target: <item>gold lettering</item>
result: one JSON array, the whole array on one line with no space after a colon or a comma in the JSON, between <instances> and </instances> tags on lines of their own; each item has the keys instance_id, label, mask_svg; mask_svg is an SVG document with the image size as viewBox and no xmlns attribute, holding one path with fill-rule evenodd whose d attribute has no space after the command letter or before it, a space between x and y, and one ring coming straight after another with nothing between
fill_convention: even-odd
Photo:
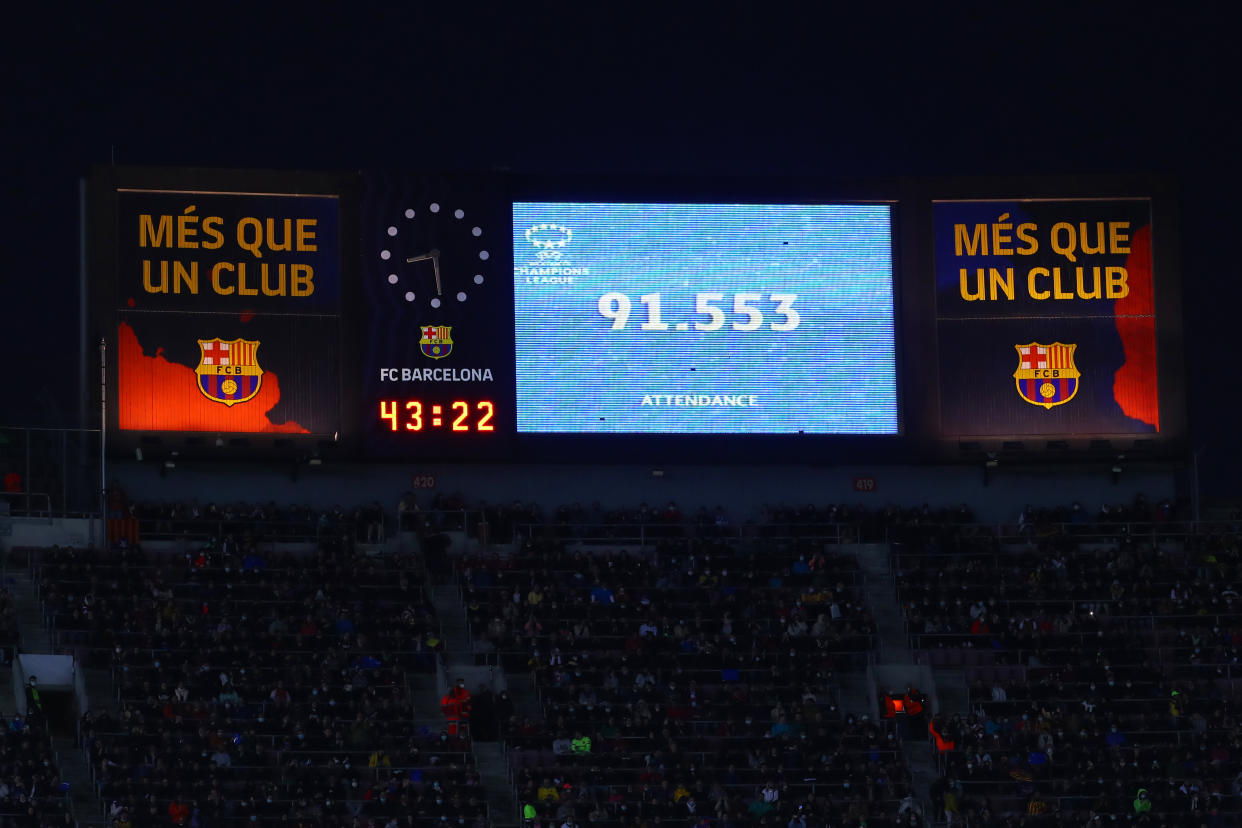
<instances>
[{"instance_id":1,"label":"gold lettering","mask_svg":"<svg viewBox=\"0 0 1242 828\"><path fill-rule=\"evenodd\" d=\"M182 283L188 288L187 293L198 294L198 262L191 262L189 271L180 261L173 261L173 293L182 293Z\"/></svg>"},{"instance_id":2,"label":"gold lettering","mask_svg":"<svg viewBox=\"0 0 1242 828\"><path fill-rule=\"evenodd\" d=\"M202 232L207 236L212 237L210 241L206 240L202 242L202 247L208 249L217 249L223 245L223 233L218 229L224 220L218 216L211 216L204 219L202 225Z\"/></svg>"},{"instance_id":3,"label":"gold lettering","mask_svg":"<svg viewBox=\"0 0 1242 828\"><path fill-rule=\"evenodd\" d=\"M257 258L262 258L262 244L263 228L262 224L257 218L245 217L239 221L236 227L236 237L239 246ZM246 229L250 228L249 234Z\"/></svg>"},{"instance_id":4,"label":"gold lettering","mask_svg":"<svg viewBox=\"0 0 1242 828\"><path fill-rule=\"evenodd\" d=\"M1014 300L1013 273L1013 268L1006 268L1003 275L995 268L989 268L989 272L990 280L989 285L990 299L994 301L998 299L998 290L1005 295L1008 300Z\"/></svg>"},{"instance_id":5,"label":"gold lettering","mask_svg":"<svg viewBox=\"0 0 1242 828\"><path fill-rule=\"evenodd\" d=\"M152 216L148 214L141 214L139 218L139 239L140 247L163 247L172 245L173 228L172 217L167 215L163 215L159 217L158 229L154 226Z\"/></svg>"},{"instance_id":6,"label":"gold lettering","mask_svg":"<svg viewBox=\"0 0 1242 828\"><path fill-rule=\"evenodd\" d=\"M177 217L177 248L197 249L199 245L195 238L197 234L199 217L193 213L197 206L191 205L185 209L183 215Z\"/></svg>"},{"instance_id":7,"label":"gold lettering","mask_svg":"<svg viewBox=\"0 0 1242 828\"><path fill-rule=\"evenodd\" d=\"M1119 299L1126 298L1130 292L1128 284L1128 273L1125 267L1110 266L1105 268L1106 294L1106 299Z\"/></svg>"},{"instance_id":8,"label":"gold lettering","mask_svg":"<svg viewBox=\"0 0 1242 828\"><path fill-rule=\"evenodd\" d=\"M1090 226L1088 222L1080 222L1079 227L1079 246L1082 253L1096 255L1104 253L1105 247L1105 235L1104 222L1101 221L1096 223L1096 244L1092 246L1090 240L1089 232Z\"/></svg>"},{"instance_id":9,"label":"gold lettering","mask_svg":"<svg viewBox=\"0 0 1242 828\"><path fill-rule=\"evenodd\" d=\"M267 263L262 264L262 280L261 285L263 294L267 296L282 296L286 295L286 267L284 263L280 263L277 268L277 274L278 278L275 287L271 286L269 278L270 273Z\"/></svg>"},{"instance_id":10,"label":"gold lettering","mask_svg":"<svg viewBox=\"0 0 1242 828\"><path fill-rule=\"evenodd\" d=\"M1050 274L1047 268L1041 267L1031 268L1028 274L1028 293L1033 299L1040 300L1049 299L1051 295L1050 291L1037 289L1035 280L1037 276L1048 277Z\"/></svg>"},{"instance_id":11,"label":"gold lettering","mask_svg":"<svg viewBox=\"0 0 1242 828\"><path fill-rule=\"evenodd\" d=\"M1100 267L1096 266L1091 267L1093 280L1090 291L1084 284L1084 269L1081 265L1076 268L1076 284L1078 297L1082 299L1100 299L1101 291Z\"/></svg>"},{"instance_id":12,"label":"gold lettering","mask_svg":"<svg viewBox=\"0 0 1242 828\"><path fill-rule=\"evenodd\" d=\"M972 292L968 283L968 270L965 268L959 268L959 289L961 297L966 301L977 301L985 299L984 274L984 268L975 268L975 290Z\"/></svg>"},{"instance_id":13,"label":"gold lettering","mask_svg":"<svg viewBox=\"0 0 1242 828\"><path fill-rule=\"evenodd\" d=\"M238 286L237 288L239 296L257 296L260 291L256 288L251 288L246 286L246 279L247 271L245 262L240 262L237 269L238 275ZM266 263L262 263L260 266L264 271L266 268Z\"/></svg>"},{"instance_id":14,"label":"gold lettering","mask_svg":"<svg viewBox=\"0 0 1242 828\"><path fill-rule=\"evenodd\" d=\"M1018 239L1027 245L1016 248L1019 255L1030 255L1036 253L1039 247L1037 238L1033 234L1037 227L1034 223L1027 222L1018 225L1016 233Z\"/></svg>"},{"instance_id":15,"label":"gold lettering","mask_svg":"<svg viewBox=\"0 0 1242 828\"><path fill-rule=\"evenodd\" d=\"M158 284L152 283L152 261L143 259L142 263L143 281L144 290L149 293L167 293L169 289L168 284L168 276L167 261L161 261L159 271L159 280Z\"/></svg>"},{"instance_id":16,"label":"gold lettering","mask_svg":"<svg viewBox=\"0 0 1242 828\"><path fill-rule=\"evenodd\" d=\"M220 277L223 270L231 271L235 269L232 264L228 262L219 262L213 266L211 273L212 286L215 293L219 295L231 295L236 289L232 286L223 284Z\"/></svg>"},{"instance_id":17,"label":"gold lettering","mask_svg":"<svg viewBox=\"0 0 1242 828\"><path fill-rule=\"evenodd\" d=\"M1131 252L1129 244L1130 238L1128 231L1130 224L1127 220L1117 222L1109 222L1109 247L1110 253L1117 254L1128 254Z\"/></svg>"},{"instance_id":18,"label":"gold lettering","mask_svg":"<svg viewBox=\"0 0 1242 828\"><path fill-rule=\"evenodd\" d=\"M971 234L967 237L967 225L957 224L954 226L955 236L955 256L962 256L965 249L965 255L971 256L978 255L987 255L988 239L985 225L976 224Z\"/></svg>"},{"instance_id":19,"label":"gold lettering","mask_svg":"<svg viewBox=\"0 0 1242 828\"><path fill-rule=\"evenodd\" d=\"M1053 298L1057 300L1068 299L1073 299L1075 295L1062 289L1062 273L1060 267L1053 267Z\"/></svg>"},{"instance_id":20,"label":"gold lettering","mask_svg":"<svg viewBox=\"0 0 1242 828\"><path fill-rule=\"evenodd\" d=\"M303 297L312 295L314 291L313 276L313 269L310 265L302 264L293 264L290 269L291 295L297 297Z\"/></svg>"},{"instance_id":21,"label":"gold lettering","mask_svg":"<svg viewBox=\"0 0 1242 828\"><path fill-rule=\"evenodd\" d=\"M297 219L295 224L296 228L296 250L300 252L318 252L316 240L317 232L317 219Z\"/></svg>"},{"instance_id":22,"label":"gold lettering","mask_svg":"<svg viewBox=\"0 0 1242 828\"><path fill-rule=\"evenodd\" d=\"M292 243L292 221L287 218L282 220L266 218L266 237L268 249L274 251L287 251L291 249ZM283 225L283 240L277 241L277 228Z\"/></svg>"},{"instance_id":23,"label":"gold lettering","mask_svg":"<svg viewBox=\"0 0 1242 828\"><path fill-rule=\"evenodd\" d=\"M1058 222L1052 226L1051 235L1051 246L1054 252L1064 256L1072 262L1076 262L1077 241L1075 227L1067 222Z\"/></svg>"},{"instance_id":24,"label":"gold lettering","mask_svg":"<svg viewBox=\"0 0 1242 828\"><path fill-rule=\"evenodd\" d=\"M1010 214L1006 213L998 217L997 223L992 225L992 242L993 254L999 256L1009 256L1013 254L1013 248L1005 246L1012 243L1012 237L1009 232L1013 226L1008 220Z\"/></svg>"}]
</instances>

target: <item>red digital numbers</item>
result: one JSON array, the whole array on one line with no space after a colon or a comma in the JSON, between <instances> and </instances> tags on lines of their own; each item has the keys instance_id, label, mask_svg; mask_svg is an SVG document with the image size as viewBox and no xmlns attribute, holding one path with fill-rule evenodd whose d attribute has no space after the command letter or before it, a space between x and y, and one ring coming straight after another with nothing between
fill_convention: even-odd
<instances>
[{"instance_id":1,"label":"red digital numbers","mask_svg":"<svg viewBox=\"0 0 1242 828\"><path fill-rule=\"evenodd\" d=\"M856 492L872 492L876 491L877 485L877 480L873 477L865 477L862 476L854 478L854 485L853 487Z\"/></svg>"},{"instance_id":2,"label":"red digital numbers","mask_svg":"<svg viewBox=\"0 0 1242 828\"><path fill-rule=\"evenodd\" d=\"M419 400L379 400L379 419L393 432L405 431L416 432L444 430L459 433L486 433L495 431L494 423L495 409L493 402L486 400L471 401L456 400L446 405L441 403L429 403Z\"/></svg>"}]
</instances>

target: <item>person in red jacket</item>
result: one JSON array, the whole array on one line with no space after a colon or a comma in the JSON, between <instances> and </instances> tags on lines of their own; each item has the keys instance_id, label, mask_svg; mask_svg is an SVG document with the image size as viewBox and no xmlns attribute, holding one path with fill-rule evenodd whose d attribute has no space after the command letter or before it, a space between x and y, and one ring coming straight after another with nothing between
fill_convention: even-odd
<instances>
[{"instance_id":1,"label":"person in red jacket","mask_svg":"<svg viewBox=\"0 0 1242 828\"><path fill-rule=\"evenodd\" d=\"M921 692L916 688L909 686L903 698L905 713L912 718L920 716L925 711L925 698Z\"/></svg>"},{"instance_id":2,"label":"person in red jacket","mask_svg":"<svg viewBox=\"0 0 1242 828\"><path fill-rule=\"evenodd\" d=\"M928 721L928 730L933 739L938 752L949 752L955 750L956 746L954 740L943 735L938 727L934 718Z\"/></svg>"},{"instance_id":3,"label":"person in red jacket","mask_svg":"<svg viewBox=\"0 0 1242 828\"><path fill-rule=\"evenodd\" d=\"M455 686L451 687L441 700L441 708L448 724L448 732L450 736L458 735L459 724L464 732L468 732L468 726L471 713L471 694L466 688L464 679L459 678Z\"/></svg>"},{"instance_id":4,"label":"person in red jacket","mask_svg":"<svg viewBox=\"0 0 1242 828\"><path fill-rule=\"evenodd\" d=\"M190 809L188 803L175 799L168 805L168 813L174 825L183 826L188 822L190 815Z\"/></svg>"}]
</instances>

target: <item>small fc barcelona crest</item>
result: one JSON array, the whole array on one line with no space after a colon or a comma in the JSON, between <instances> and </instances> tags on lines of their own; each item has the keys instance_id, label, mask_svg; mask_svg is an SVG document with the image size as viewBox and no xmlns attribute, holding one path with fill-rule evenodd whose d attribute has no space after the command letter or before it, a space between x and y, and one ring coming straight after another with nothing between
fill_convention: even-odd
<instances>
[{"instance_id":1,"label":"small fc barcelona crest","mask_svg":"<svg viewBox=\"0 0 1242 828\"><path fill-rule=\"evenodd\" d=\"M429 358L438 359L449 356L453 348L453 341L450 336L451 326L432 326L421 327L420 349L422 353Z\"/></svg>"},{"instance_id":2,"label":"small fc barcelona crest","mask_svg":"<svg viewBox=\"0 0 1242 828\"><path fill-rule=\"evenodd\" d=\"M241 339L227 341L216 338L207 340L197 340L201 351L200 362L195 371L200 392L210 400L231 406L250 400L256 396L262 384L263 371L257 361L257 352L260 342Z\"/></svg>"},{"instance_id":3,"label":"small fc barcelona crest","mask_svg":"<svg viewBox=\"0 0 1242 828\"><path fill-rule=\"evenodd\" d=\"M1081 375L1074 362L1076 344L1053 343L1048 345L1033 342L1015 345L1018 355L1018 366L1013 375L1019 395L1024 401L1047 409L1070 401L1076 395Z\"/></svg>"}]
</instances>

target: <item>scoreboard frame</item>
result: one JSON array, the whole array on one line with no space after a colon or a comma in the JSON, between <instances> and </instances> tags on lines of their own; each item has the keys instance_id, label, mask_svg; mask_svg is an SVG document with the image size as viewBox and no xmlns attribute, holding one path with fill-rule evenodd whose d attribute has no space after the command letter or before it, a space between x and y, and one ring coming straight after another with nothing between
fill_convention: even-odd
<instances>
[{"instance_id":1,"label":"scoreboard frame","mask_svg":"<svg viewBox=\"0 0 1242 828\"><path fill-rule=\"evenodd\" d=\"M355 339L349 334L347 321L359 313L356 268L359 253L357 227L359 184L355 173L165 167L103 166L93 169L85 188L85 259L87 270L86 315L89 327L88 349L97 353L100 340L105 344L108 452L115 457L144 457L165 462L191 458L236 459L302 459L314 456L345 459L357 456L357 414L343 402L360 393L356 373L347 369L358 361ZM132 430L120 428L118 336L118 273L120 193L130 191L211 196L334 197L337 201L337 272L339 280L339 340L331 345L339 356L340 367L334 407L326 416L340 427L306 434L227 430ZM94 376L99 376L97 361Z\"/></svg>"},{"instance_id":2,"label":"scoreboard frame","mask_svg":"<svg viewBox=\"0 0 1242 828\"><path fill-rule=\"evenodd\" d=\"M908 416L919 422L919 438L911 448L916 456L945 461L974 460L982 458L1016 461L1115 458L1121 455L1162 460L1181 459L1187 449L1187 419L1178 186L1173 178L1147 175L1115 175L1107 176L1029 176L916 179L904 204L920 267L902 274L908 299L907 318L931 370L906 371L915 388L904 400ZM942 397L948 392L940 375L940 345L937 335L934 211L937 204L949 202L997 202L1014 201L1097 202L1147 200L1151 213L1151 241L1160 430L1152 433L1112 432L1025 434L1019 433L945 434L941 423Z\"/></svg>"},{"instance_id":3,"label":"scoreboard frame","mask_svg":"<svg viewBox=\"0 0 1242 828\"><path fill-rule=\"evenodd\" d=\"M658 176L564 176L497 174L497 189L509 203L543 201L750 204L885 204L890 205L898 430L893 435L793 434L570 434L518 433L511 418L511 432L480 441L479 435L424 441L405 450L377 450L366 441L373 404L366 391L372 380L363 376L369 332L364 293L368 181L415 182L426 177L418 173L295 172L180 168L106 167L95 170L87 186L87 310L96 336L108 342L108 448L115 456L132 456L136 448L148 449L153 457L237 458L387 462L678 463L834 465L859 461L972 463L987 459L1029 462L1111 459L1121 454L1163 461L1182 459L1186 449L1187 419L1178 193L1175 180L1147 175L891 179L803 178L749 179ZM286 434L121 431L118 427L116 342L117 189L138 189L338 196L340 205L340 380L337 434L290 435ZM1149 199L1151 214L1160 431L1152 434L1098 433L945 435L941 426L942 388L936 306L934 212L936 203L951 201L1068 200ZM494 231L504 239L491 247L495 274L510 274L513 267L510 224ZM509 379L496 385L495 399L516 416L515 366L509 362Z\"/></svg>"}]
</instances>

